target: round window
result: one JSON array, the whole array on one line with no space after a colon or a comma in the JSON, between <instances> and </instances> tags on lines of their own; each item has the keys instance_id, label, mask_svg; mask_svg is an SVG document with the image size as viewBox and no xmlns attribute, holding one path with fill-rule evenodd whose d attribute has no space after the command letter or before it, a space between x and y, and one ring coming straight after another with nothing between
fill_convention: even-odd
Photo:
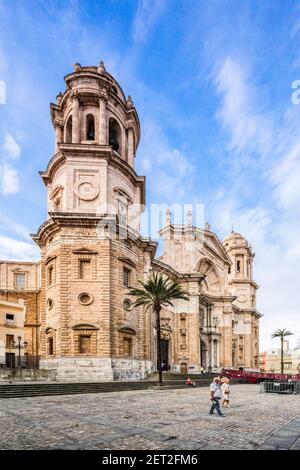
<instances>
[{"instance_id":1,"label":"round window","mask_svg":"<svg viewBox=\"0 0 300 470\"><path fill-rule=\"evenodd\" d=\"M92 303L93 301L93 297L89 294L85 292L84 292L80 294L78 298L80 303L83 305L88 305Z\"/></svg>"},{"instance_id":2,"label":"round window","mask_svg":"<svg viewBox=\"0 0 300 470\"><path fill-rule=\"evenodd\" d=\"M51 310L54 304L54 302L52 298L48 298L47 301L47 306L49 310Z\"/></svg>"},{"instance_id":3,"label":"round window","mask_svg":"<svg viewBox=\"0 0 300 470\"><path fill-rule=\"evenodd\" d=\"M123 305L125 310L131 310L132 303L131 302L129 299L125 299Z\"/></svg>"}]
</instances>

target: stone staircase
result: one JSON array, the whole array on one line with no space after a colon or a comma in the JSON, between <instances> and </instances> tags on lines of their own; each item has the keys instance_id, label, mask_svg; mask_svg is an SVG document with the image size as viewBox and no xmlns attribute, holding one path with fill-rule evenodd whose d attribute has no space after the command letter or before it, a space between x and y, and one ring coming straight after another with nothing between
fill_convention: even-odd
<instances>
[{"instance_id":1,"label":"stone staircase","mask_svg":"<svg viewBox=\"0 0 300 470\"><path fill-rule=\"evenodd\" d=\"M75 394L96 393L115 392L119 391L140 390L148 389L157 386L157 382L147 382L141 381L137 382L131 381L133 382L105 382L99 383L95 382L69 383L45 383L7 384L0 384L0 399L3 398L29 397L38 396L65 395Z\"/></svg>"},{"instance_id":2,"label":"stone staircase","mask_svg":"<svg viewBox=\"0 0 300 470\"><path fill-rule=\"evenodd\" d=\"M5 398L30 397L39 396L65 395L94 393L102 393L141 390L158 389L158 374L154 374L146 380L139 381L119 382L85 382L63 383L59 382L51 383L36 383L38 382L26 383L0 384L0 399ZM163 372L163 385L162 389L174 389L187 387L185 383L188 375L180 374L174 374L167 372ZM196 387L208 387L214 375L196 376L192 380L196 382Z\"/></svg>"},{"instance_id":3,"label":"stone staircase","mask_svg":"<svg viewBox=\"0 0 300 470\"><path fill-rule=\"evenodd\" d=\"M186 374L167 372L163 372L163 386L170 388L177 387L175 388L182 387L186 387L186 380L189 376L192 381L196 383L196 387L201 387L209 385L214 377L219 374L206 374L202 375L198 374L190 375L192 374ZM147 380L152 381L158 381L158 373L155 373L149 376Z\"/></svg>"}]
</instances>

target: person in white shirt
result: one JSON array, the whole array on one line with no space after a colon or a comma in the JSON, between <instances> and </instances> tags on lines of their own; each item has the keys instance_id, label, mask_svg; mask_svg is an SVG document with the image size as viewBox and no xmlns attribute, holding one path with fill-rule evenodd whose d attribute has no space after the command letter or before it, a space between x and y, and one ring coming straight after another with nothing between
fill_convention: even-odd
<instances>
[{"instance_id":1,"label":"person in white shirt","mask_svg":"<svg viewBox=\"0 0 300 470\"><path fill-rule=\"evenodd\" d=\"M220 377L215 377L212 382L210 386L210 398L212 402L209 414L214 414L214 409L216 409L219 416L223 417L225 416L221 411L220 407L221 391L221 381Z\"/></svg>"},{"instance_id":2,"label":"person in white shirt","mask_svg":"<svg viewBox=\"0 0 300 470\"><path fill-rule=\"evenodd\" d=\"M221 390L222 394L222 396L221 405L224 407L229 408L229 398L230 390L229 379L226 377L225 376L222 380Z\"/></svg>"}]
</instances>

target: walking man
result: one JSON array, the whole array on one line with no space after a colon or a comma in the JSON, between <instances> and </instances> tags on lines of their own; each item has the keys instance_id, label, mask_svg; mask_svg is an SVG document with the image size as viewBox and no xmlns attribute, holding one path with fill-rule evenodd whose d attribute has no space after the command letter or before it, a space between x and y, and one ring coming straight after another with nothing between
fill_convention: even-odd
<instances>
[{"instance_id":1,"label":"walking man","mask_svg":"<svg viewBox=\"0 0 300 470\"><path fill-rule=\"evenodd\" d=\"M209 414L213 414L214 413L214 409L216 409L219 416L224 417L226 416L221 412L220 406L221 392L221 381L220 377L215 377L212 382L210 386L210 398L212 402L211 408L210 409Z\"/></svg>"}]
</instances>

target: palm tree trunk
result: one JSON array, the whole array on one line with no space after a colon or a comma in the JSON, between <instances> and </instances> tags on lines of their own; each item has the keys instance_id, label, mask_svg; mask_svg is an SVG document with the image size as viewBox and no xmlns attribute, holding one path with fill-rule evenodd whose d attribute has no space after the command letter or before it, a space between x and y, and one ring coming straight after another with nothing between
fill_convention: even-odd
<instances>
[{"instance_id":1,"label":"palm tree trunk","mask_svg":"<svg viewBox=\"0 0 300 470\"><path fill-rule=\"evenodd\" d=\"M284 372L283 357L283 337L281 337L281 374L285 373Z\"/></svg>"},{"instance_id":2,"label":"palm tree trunk","mask_svg":"<svg viewBox=\"0 0 300 470\"><path fill-rule=\"evenodd\" d=\"M162 386L162 377L161 358L161 344L160 339L161 335L160 320L160 308L156 308L158 309L155 309L156 315L157 339L157 368L159 375L159 386Z\"/></svg>"}]
</instances>

